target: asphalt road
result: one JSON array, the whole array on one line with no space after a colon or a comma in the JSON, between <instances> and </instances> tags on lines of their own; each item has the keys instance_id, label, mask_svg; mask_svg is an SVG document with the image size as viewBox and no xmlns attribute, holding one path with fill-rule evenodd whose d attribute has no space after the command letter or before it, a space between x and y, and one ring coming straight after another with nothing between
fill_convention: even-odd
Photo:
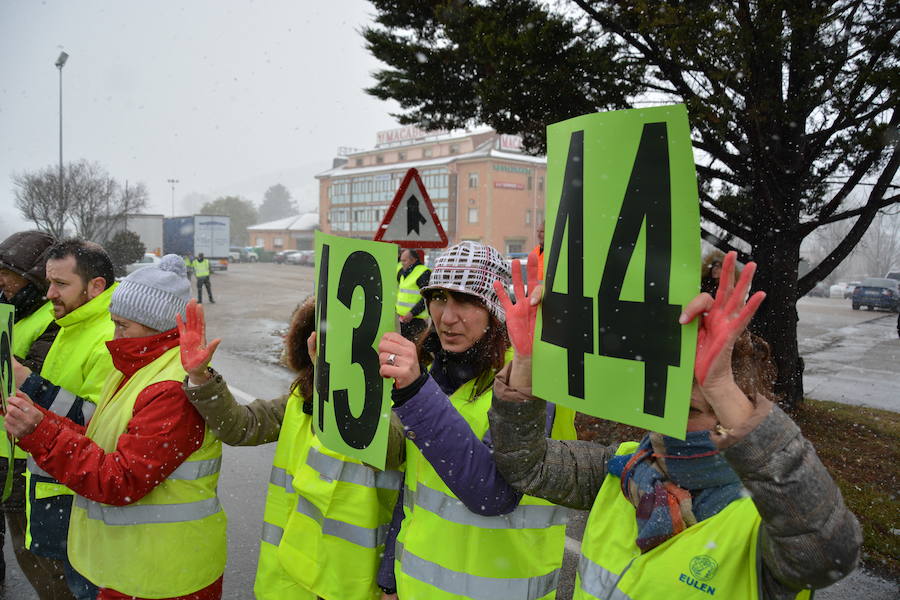
<instances>
[{"instance_id":1,"label":"asphalt road","mask_svg":"<svg viewBox=\"0 0 900 600\"><path fill-rule=\"evenodd\" d=\"M214 363L243 403L255 397L273 398L286 392L292 378L289 372L278 364L282 336L294 307L313 291L314 269L302 266L263 264L233 264L228 272L211 277L216 304L205 304L209 338L224 338ZM896 330L896 314L850 310L849 300L805 299L799 303L798 335L807 366L806 391L812 397L899 410L900 370L896 366L900 357L900 344ZM229 544L224 596L225 600L250 600L258 552L258 541L266 487L275 445L254 448L225 448L219 492L229 518L228 533ZM818 600L848 600L852 599L893 600L900 595L897 585L858 571L845 580L816 594ZM574 567L584 522L584 513L575 513L570 526L563 580L558 598L570 599ZM7 585L0 599L33 600L37 598L16 566L8 541L3 549L7 564Z\"/></svg>"}]
</instances>

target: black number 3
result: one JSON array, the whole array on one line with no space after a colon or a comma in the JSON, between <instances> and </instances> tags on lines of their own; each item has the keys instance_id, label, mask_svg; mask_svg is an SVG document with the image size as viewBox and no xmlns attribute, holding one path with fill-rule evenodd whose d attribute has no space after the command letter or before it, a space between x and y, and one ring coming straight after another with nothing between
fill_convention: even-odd
<instances>
[{"instance_id":1,"label":"black number 3","mask_svg":"<svg viewBox=\"0 0 900 600\"><path fill-rule=\"evenodd\" d=\"M351 364L358 364L363 372L365 384L363 409L358 417L354 416L350 407L349 393L347 389L333 390L335 420L341 436L348 445L357 449L363 449L369 446L377 431L382 402L384 381L380 376L378 354L373 346L378 334L383 302L382 283L377 262L371 254L358 250L349 255L342 266L336 298L350 310L355 289L361 287L365 295L363 316L359 325L353 330L351 344ZM316 368L324 371L316 373L317 389L319 400L319 429L324 430L324 402L328 401L330 382L330 366L325 359L327 319L328 245L323 245L318 288L320 313L318 319L322 336Z\"/></svg>"}]
</instances>

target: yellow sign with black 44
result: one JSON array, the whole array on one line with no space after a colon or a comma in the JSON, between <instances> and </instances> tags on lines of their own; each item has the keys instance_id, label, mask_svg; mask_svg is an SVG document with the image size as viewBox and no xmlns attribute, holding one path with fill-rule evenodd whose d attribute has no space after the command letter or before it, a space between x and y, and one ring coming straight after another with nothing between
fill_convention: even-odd
<instances>
[{"instance_id":1,"label":"yellow sign with black 44","mask_svg":"<svg viewBox=\"0 0 900 600\"><path fill-rule=\"evenodd\" d=\"M592 114L548 126L547 240L550 249L545 260L545 292L535 335L533 370L534 391L538 396L592 415L683 438L688 414L696 338L696 323L684 326L677 322L682 309L699 291L699 210L696 181L686 108L682 105Z\"/></svg>"}]
</instances>

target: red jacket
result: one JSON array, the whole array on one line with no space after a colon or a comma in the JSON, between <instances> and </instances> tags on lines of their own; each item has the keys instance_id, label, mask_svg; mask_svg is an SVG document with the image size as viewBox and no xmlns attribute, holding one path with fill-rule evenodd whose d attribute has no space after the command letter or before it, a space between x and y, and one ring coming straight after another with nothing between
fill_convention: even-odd
<instances>
[{"instance_id":1,"label":"red jacket","mask_svg":"<svg viewBox=\"0 0 900 600\"><path fill-rule=\"evenodd\" d=\"M102 503L121 506L138 501L169 476L189 456L201 446L205 430L205 421L188 401L180 382L167 381L150 385L139 394L134 406L133 415L124 433L119 437L115 451L108 453L85 435L85 427L39 407L45 416L35 431L19 440L19 446L31 454L39 466L81 496ZM154 336L117 339L107 343L115 368L125 375L120 387L137 371L179 344L178 331L174 329ZM189 596L197 600L209 600L221 597L221 579L212 585ZM100 598L107 599L131 598L110 590L102 590Z\"/></svg>"}]
</instances>

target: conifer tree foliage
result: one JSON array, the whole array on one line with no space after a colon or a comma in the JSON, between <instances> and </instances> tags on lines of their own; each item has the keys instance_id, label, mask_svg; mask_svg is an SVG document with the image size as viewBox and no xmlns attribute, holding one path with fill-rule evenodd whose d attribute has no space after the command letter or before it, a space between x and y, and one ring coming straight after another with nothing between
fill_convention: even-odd
<instances>
[{"instance_id":1,"label":"conifer tree foliage","mask_svg":"<svg viewBox=\"0 0 900 600\"><path fill-rule=\"evenodd\" d=\"M828 275L855 247L879 211L900 201L894 181L900 161L898 149L898 82L900 78L900 3L883 0L632 1L576 0L548 3L537 0L484 0L476 3L451 0L375 0L377 25L363 31L370 51L385 64L368 93L400 103L399 121L429 128L452 128L482 122L504 133L521 134L530 152L545 151L545 125L590 112L678 101L688 106L699 183L704 237L722 250L738 249L741 259L760 263L754 286L769 296L750 327L769 342L778 371L777 390L790 406L802 400L802 362L798 354L796 301ZM798 274L801 242L821 226L844 220L853 223L844 239L801 278Z\"/></svg>"}]
</instances>

